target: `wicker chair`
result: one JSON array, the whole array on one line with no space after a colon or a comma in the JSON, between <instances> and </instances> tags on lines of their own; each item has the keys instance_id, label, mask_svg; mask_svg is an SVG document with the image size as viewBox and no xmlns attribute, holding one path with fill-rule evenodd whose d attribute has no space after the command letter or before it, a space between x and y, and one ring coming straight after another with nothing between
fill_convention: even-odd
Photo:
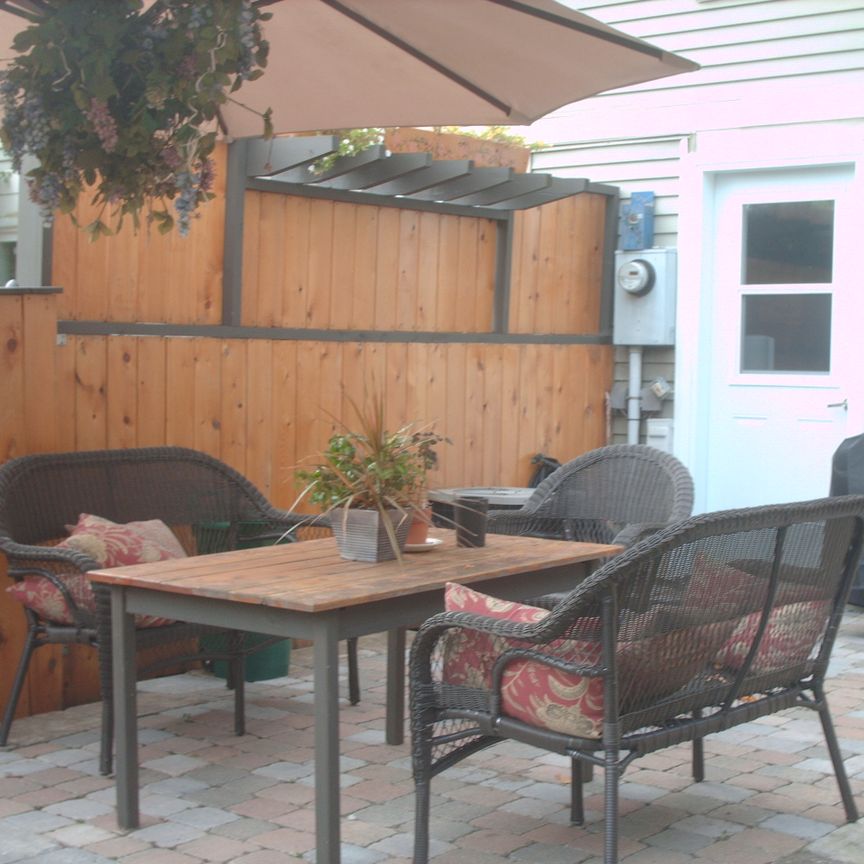
<instances>
[{"instance_id":1,"label":"wicker chair","mask_svg":"<svg viewBox=\"0 0 864 864\"><path fill-rule=\"evenodd\" d=\"M108 775L112 762L113 722L110 599L104 588L95 590L95 612L77 604L65 576L99 568L100 564L84 552L52 546L67 535L67 525L76 523L81 513L93 514L118 523L156 519L168 524L188 554L209 553L277 541L289 528L295 528L309 517L277 509L243 476L215 458L194 450L171 447L42 454L20 457L0 466L0 551L7 557L12 580L48 580L64 595L71 623L47 620L25 605L28 632L0 729L0 746L6 744L31 657L38 648L53 644L85 644L98 648L102 705L101 772ZM276 640L247 639L247 634L177 622L161 626L137 627L136 634L138 652L159 647L159 659L149 664L146 671L178 666L178 660L222 660L228 663L228 682L235 692L235 733L244 733L244 664L246 655L266 648ZM359 700L356 640L349 640L349 690L352 704ZM209 637L199 646L198 637L205 634Z\"/></svg>"},{"instance_id":2,"label":"wicker chair","mask_svg":"<svg viewBox=\"0 0 864 864\"><path fill-rule=\"evenodd\" d=\"M565 540L612 543L627 546L668 524L687 518L691 514L693 502L693 482L687 468L672 455L645 445L614 445L592 450L564 464L540 483L528 501L518 510L490 511L486 530L491 533L532 535Z\"/></svg>"},{"instance_id":3,"label":"wicker chair","mask_svg":"<svg viewBox=\"0 0 864 864\"><path fill-rule=\"evenodd\" d=\"M864 495L847 497L702 515L662 530L610 560L549 611L470 596L465 586L448 590L462 592L459 602L424 623L413 643L410 664L412 749L416 796L415 864L427 864L431 779L465 757L500 740L512 739L572 758L571 821L583 822L581 766L587 763L605 770L605 864L617 862L618 781L633 759L680 742L693 742L693 775L697 782L704 778L703 737L787 708L804 706L818 712L848 821L859 818L825 697L824 680L831 650L862 550Z\"/></svg>"}]
</instances>

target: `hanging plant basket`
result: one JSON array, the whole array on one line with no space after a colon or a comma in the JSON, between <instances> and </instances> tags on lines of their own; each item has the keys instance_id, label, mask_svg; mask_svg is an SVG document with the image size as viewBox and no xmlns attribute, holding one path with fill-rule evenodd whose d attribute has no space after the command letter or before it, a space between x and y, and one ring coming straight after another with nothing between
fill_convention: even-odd
<instances>
[{"instance_id":1,"label":"hanging plant basket","mask_svg":"<svg viewBox=\"0 0 864 864\"><path fill-rule=\"evenodd\" d=\"M269 47L262 37L260 22L270 17L246 0L159 0L147 5L141 0L42 0L28 18L32 24L18 34L12 44L17 54L0 74L0 101L3 111L0 136L17 172L23 171L26 156L35 156L39 164L26 174L31 196L49 222L55 211L71 214L81 193L90 187L100 215L84 227L94 238L117 230L128 215L138 228L142 211L164 233L176 226L186 235L198 205L212 198L213 164L210 158L216 142L220 108L246 82L261 76ZM269 111L262 115L262 135L272 136Z\"/></svg>"}]
</instances>

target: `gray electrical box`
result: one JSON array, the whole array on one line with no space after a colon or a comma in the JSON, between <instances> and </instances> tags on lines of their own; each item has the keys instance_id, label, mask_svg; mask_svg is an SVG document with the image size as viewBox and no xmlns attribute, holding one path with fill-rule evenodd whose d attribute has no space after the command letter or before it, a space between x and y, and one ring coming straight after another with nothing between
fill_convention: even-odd
<instances>
[{"instance_id":1,"label":"gray electrical box","mask_svg":"<svg viewBox=\"0 0 864 864\"><path fill-rule=\"evenodd\" d=\"M677 250L670 248L654 248L615 253L613 339L615 345L647 346L654 345L675 345L675 311L677 260Z\"/></svg>"}]
</instances>

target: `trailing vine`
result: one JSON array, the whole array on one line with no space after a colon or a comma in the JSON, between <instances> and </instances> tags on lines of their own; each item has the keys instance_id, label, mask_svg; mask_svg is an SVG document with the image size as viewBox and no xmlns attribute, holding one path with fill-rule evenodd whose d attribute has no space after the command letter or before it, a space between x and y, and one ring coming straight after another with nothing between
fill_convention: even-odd
<instances>
[{"instance_id":1,"label":"trailing vine","mask_svg":"<svg viewBox=\"0 0 864 864\"><path fill-rule=\"evenodd\" d=\"M26 174L31 196L48 222L56 211L72 214L80 194L91 187L99 215L84 227L93 238L119 230L128 215L138 229L142 210L162 233L175 227L185 236L199 205L213 197L213 152L217 136L218 111L243 84L261 76L269 48L259 24L270 17L246 0L157 0L146 8L142 0L42 0L42 12L29 14L30 25L16 35L13 46L17 54L0 74L0 102L3 110L0 137L16 172L22 172L26 155L35 156L39 164ZM270 110L262 114L262 134L271 137Z\"/></svg>"}]
</instances>

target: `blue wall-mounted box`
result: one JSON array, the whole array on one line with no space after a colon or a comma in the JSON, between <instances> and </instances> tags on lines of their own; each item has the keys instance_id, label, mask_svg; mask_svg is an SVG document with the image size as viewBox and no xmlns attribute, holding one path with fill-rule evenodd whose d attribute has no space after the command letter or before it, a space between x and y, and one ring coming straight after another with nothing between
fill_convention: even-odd
<instances>
[{"instance_id":1,"label":"blue wall-mounted box","mask_svg":"<svg viewBox=\"0 0 864 864\"><path fill-rule=\"evenodd\" d=\"M622 251L637 250L651 248L654 242L654 218L655 196L654 192L633 192L629 200L622 203L619 225L620 242L619 247Z\"/></svg>"}]
</instances>

